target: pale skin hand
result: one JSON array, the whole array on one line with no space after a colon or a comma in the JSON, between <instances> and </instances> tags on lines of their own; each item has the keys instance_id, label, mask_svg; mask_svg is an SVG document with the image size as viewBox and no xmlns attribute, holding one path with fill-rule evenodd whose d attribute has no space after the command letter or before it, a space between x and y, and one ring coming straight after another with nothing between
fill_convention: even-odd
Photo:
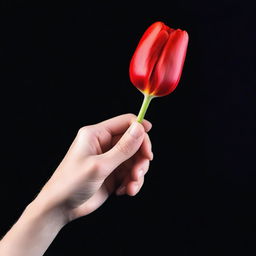
<instances>
[{"instance_id":1,"label":"pale skin hand","mask_svg":"<svg viewBox=\"0 0 256 256\"><path fill-rule=\"evenodd\" d=\"M126 194L133 196L137 194L142 186L144 181L144 176L149 167L149 163L153 158L150 139L147 133L151 128L151 123L145 120L140 124L135 121L136 117L130 114L126 114L108 120L95 125L88 126L81 128L63 160L52 176L32 203L28 206L19 220L7 234L0 243L0 255L13 256L35 256L43 254L59 231L66 223L75 219L86 215L92 212L102 205L107 198L113 193L120 195Z\"/></svg>"}]
</instances>

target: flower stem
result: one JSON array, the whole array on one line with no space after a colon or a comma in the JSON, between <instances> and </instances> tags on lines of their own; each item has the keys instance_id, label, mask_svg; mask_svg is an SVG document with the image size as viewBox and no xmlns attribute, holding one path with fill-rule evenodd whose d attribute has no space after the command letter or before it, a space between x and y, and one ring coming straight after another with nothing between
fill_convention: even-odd
<instances>
[{"instance_id":1,"label":"flower stem","mask_svg":"<svg viewBox=\"0 0 256 256\"><path fill-rule=\"evenodd\" d=\"M140 111L138 115L137 120L140 123L142 123L143 120L148 107L150 102L153 97L154 99L154 96L146 94L144 94L144 98Z\"/></svg>"}]
</instances>

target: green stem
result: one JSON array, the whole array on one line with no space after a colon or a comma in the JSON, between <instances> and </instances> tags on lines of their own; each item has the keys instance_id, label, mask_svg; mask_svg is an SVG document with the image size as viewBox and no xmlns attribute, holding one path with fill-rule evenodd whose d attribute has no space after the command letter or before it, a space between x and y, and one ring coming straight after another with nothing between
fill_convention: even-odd
<instances>
[{"instance_id":1,"label":"green stem","mask_svg":"<svg viewBox=\"0 0 256 256\"><path fill-rule=\"evenodd\" d=\"M150 102L153 97L154 99L154 96L146 94L144 94L144 98L140 111L138 115L137 120L140 123L142 123L143 120L148 107Z\"/></svg>"}]
</instances>

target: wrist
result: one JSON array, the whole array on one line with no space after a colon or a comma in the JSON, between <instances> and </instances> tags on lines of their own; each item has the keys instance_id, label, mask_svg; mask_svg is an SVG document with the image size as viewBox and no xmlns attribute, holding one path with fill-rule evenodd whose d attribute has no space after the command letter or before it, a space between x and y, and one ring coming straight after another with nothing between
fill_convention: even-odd
<instances>
[{"instance_id":1,"label":"wrist","mask_svg":"<svg viewBox=\"0 0 256 256\"><path fill-rule=\"evenodd\" d=\"M66 225L69 221L67 214L64 207L52 204L48 200L44 200L44 199L40 197L40 194L26 207L25 212L29 212L29 214L35 218L43 219L48 220L54 225L56 229L60 229Z\"/></svg>"},{"instance_id":2,"label":"wrist","mask_svg":"<svg viewBox=\"0 0 256 256\"><path fill-rule=\"evenodd\" d=\"M43 255L49 246L61 229L67 222L65 215L60 207L51 207L50 204L38 197L28 205L19 219L4 237L0 243L0 255L17 255L21 256L26 255L26 256Z\"/></svg>"}]
</instances>

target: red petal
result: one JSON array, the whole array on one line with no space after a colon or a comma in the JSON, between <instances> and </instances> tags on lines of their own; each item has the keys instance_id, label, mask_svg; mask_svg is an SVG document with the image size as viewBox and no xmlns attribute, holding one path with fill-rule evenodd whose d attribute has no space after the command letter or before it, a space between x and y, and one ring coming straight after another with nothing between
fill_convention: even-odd
<instances>
[{"instance_id":1,"label":"red petal","mask_svg":"<svg viewBox=\"0 0 256 256\"><path fill-rule=\"evenodd\" d=\"M164 30L165 26L162 22L156 22L149 27L146 31L141 39L135 52L132 58L130 65L130 78L132 82L138 89L143 90L149 90L149 81L151 73L155 65L164 46L168 39L168 33Z\"/></svg>"},{"instance_id":2,"label":"red petal","mask_svg":"<svg viewBox=\"0 0 256 256\"><path fill-rule=\"evenodd\" d=\"M168 94L172 92L176 87L180 79L185 58L187 49L188 41L188 36L187 32L179 29L170 34L168 41L165 45L161 55L152 73L150 83L155 85L155 89L153 94L157 96L163 96Z\"/></svg>"}]
</instances>

